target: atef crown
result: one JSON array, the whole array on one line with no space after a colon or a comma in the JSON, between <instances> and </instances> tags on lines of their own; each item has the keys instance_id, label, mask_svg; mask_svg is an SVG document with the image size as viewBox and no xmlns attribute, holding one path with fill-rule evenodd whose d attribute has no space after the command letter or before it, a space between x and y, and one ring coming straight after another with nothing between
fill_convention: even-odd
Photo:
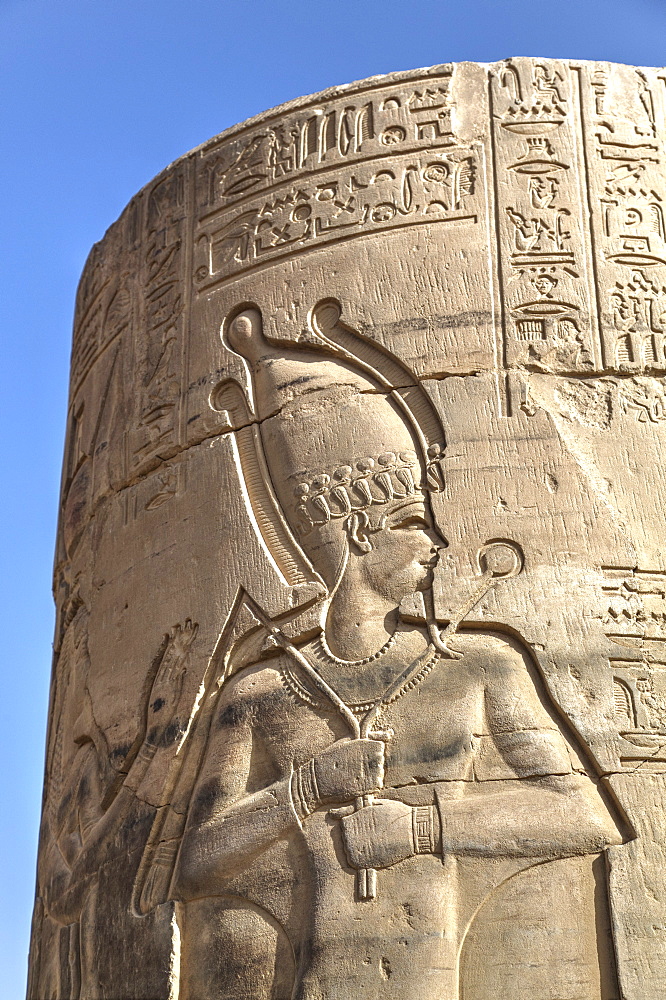
<instances>
[{"instance_id":1,"label":"atef crown","mask_svg":"<svg viewBox=\"0 0 666 1000\"><path fill-rule=\"evenodd\" d=\"M340 466L330 474L324 472L300 477L294 492L297 500L297 509L303 532L308 533L312 528L366 509L374 505L387 504L394 500L422 496L424 491L441 492L445 486L442 466L443 450L441 444L433 444L428 449L424 484L421 465L416 452L409 450L398 453L386 452L375 458L369 457L358 459L351 465Z\"/></svg>"}]
</instances>

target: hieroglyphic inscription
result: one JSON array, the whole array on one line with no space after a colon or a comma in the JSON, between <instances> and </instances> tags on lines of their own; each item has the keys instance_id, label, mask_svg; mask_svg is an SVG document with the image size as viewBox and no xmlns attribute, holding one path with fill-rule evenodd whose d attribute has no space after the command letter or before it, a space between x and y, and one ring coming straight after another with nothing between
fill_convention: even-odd
<instances>
[{"instance_id":1,"label":"hieroglyphic inscription","mask_svg":"<svg viewBox=\"0 0 666 1000\"><path fill-rule=\"evenodd\" d=\"M617 379L617 390L621 410L628 413L633 413L637 420L642 423L660 424L666 421L666 381L662 378L643 376L629 378Z\"/></svg>"},{"instance_id":2,"label":"hieroglyphic inscription","mask_svg":"<svg viewBox=\"0 0 666 1000\"><path fill-rule=\"evenodd\" d=\"M604 592L608 598L606 621L617 629L638 629L643 633L652 637L666 640L666 573L660 570L645 570L627 567L612 567L606 569L607 581L604 587Z\"/></svg>"},{"instance_id":3,"label":"hieroglyphic inscription","mask_svg":"<svg viewBox=\"0 0 666 1000\"><path fill-rule=\"evenodd\" d=\"M395 153L454 144L451 122L451 88L453 68L445 68L441 75L413 79L413 85L380 87L365 95L345 96L302 108L282 116L274 123L269 121L219 145L209 144L203 152L198 167L197 185L199 207L204 216L238 202L248 196L290 182L300 182L305 175L338 166Z\"/></svg>"},{"instance_id":4,"label":"hieroglyphic inscription","mask_svg":"<svg viewBox=\"0 0 666 1000\"><path fill-rule=\"evenodd\" d=\"M142 479L131 488L125 491L124 500L124 524L135 520L145 511L153 511L171 501L185 489L185 470L182 464L163 464L154 472Z\"/></svg>"},{"instance_id":5,"label":"hieroglyphic inscription","mask_svg":"<svg viewBox=\"0 0 666 1000\"><path fill-rule=\"evenodd\" d=\"M185 253L184 212L184 181L182 172L177 172L157 184L147 196L145 234L142 252L143 300L138 379L137 423L132 436L130 465L135 468L142 467L156 457L164 457L177 441L179 412L183 311L183 273Z\"/></svg>"},{"instance_id":6,"label":"hieroglyphic inscription","mask_svg":"<svg viewBox=\"0 0 666 1000\"><path fill-rule=\"evenodd\" d=\"M663 176L665 130L663 110L663 95L658 95L657 80L650 80L644 71L629 67L609 66L585 71L588 81L583 104L587 107L586 140L590 170L592 219L599 284L604 290L600 300L601 320L607 366L620 369L666 367L666 189Z\"/></svg>"},{"instance_id":7,"label":"hieroglyphic inscription","mask_svg":"<svg viewBox=\"0 0 666 1000\"><path fill-rule=\"evenodd\" d=\"M110 251L99 246L94 247L89 259L78 290L77 297L71 365L72 387L78 387L94 362L115 338L130 325L132 317L132 300L130 279L127 273L118 276L106 260Z\"/></svg>"},{"instance_id":8,"label":"hieroglyphic inscription","mask_svg":"<svg viewBox=\"0 0 666 1000\"><path fill-rule=\"evenodd\" d=\"M232 209L220 214L200 232L196 243L195 278L201 287L272 259L320 244L407 225L438 222L465 224L476 223L481 208L475 151L469 147L454 146L444 152L392 157L389 163L373 161L323 174L284 189L266 199L254 199L243 206L243 210Z\"/></svg>"},{"instance_id":9,"label":"hieroglyphic inscription","mask_svg":"<svg viewBox=\"0 0 666 1000\"><path fill-rule=\"evenodd\" d=\"M61 504L62 541L70 558L78 544L88 518L93 497L107 490L111 481L122 475L123 459L108 448L114 422L112 412L118 401L117 382L121 377L122 357L131 350L131 338L135 328L136 285L132 271L133 253L127 215L111 228L104 243L96 245L89 256L77 293L71 365L71 401L69 410L65 465L62 483Z\"/></svg>"},{"instance_id":10,"label":"hieroglyphic inscription","mask_svg":"<svg viewBox=\"0 0 666 1000\"><path fill-rule=\"evenodd\" d=\"M636 269L630 272L629 277L622 281L618 280L610 290L609 303L613 325L617 333L615 343L615 362L620 366L642 363L646 367L662 367L666 356L666 287L656 284L644 270Z\"/></svg>"},{"instance_id":11,"label":"hieroglyphic inscription","mask_svg":"<svg viewBox=\"0 0 666 1000\"><path fill-rule=\"evenodd\" d=\"M199 290L269 260L319 244L402 226L439 221L476 222L482 205L477 145L460 144L453 132L451 91L453 71L447 68L440 75L414 79L410 85L376 90L355 101L342 98L285 115L278 124L245 133L221 147L209 145L198 163L197 177L200 226L195 243L194 279Z\"/></svg>"},{"instance_id":12,"label":"hieroglyphic inscription","mask_svg":"<svg viewBox=\"0 0 666 1000\"><path fill-rule=\"evenodd\" d=\"M594 332L594 304L586 274L588 253L581 203L581 174L580 147L572 103L577 81L562 63L556 65L517 59L502 65L490 78L498 248L505 335L504 363L534 363L554 370L588 371L597 364L598 346Z\"/></svg>"},{"instance_id":13,"label":"hieroglyphic inscription","mask_svg":"<svg viewBox=\"0 0 666 1000\"><path fill-rule=\"evenodd\" d=\"M626 567L605 567L606 583L603 589L607 602L605 613L606 635L617 648L617 655L612 655L609 660L613 678L614 710L618 734L618 753L621 764L633 768L640 766L641 770L666 770L666 573L660 570L648 570Z\"/></svg>"}]
</instances>

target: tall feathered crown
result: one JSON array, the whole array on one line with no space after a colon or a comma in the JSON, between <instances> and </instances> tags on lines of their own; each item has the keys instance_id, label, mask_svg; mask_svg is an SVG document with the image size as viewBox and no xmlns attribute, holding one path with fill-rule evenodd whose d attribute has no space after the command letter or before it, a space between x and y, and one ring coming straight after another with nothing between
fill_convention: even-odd
<instances>
[{"instance_id":1,"label":"tall feathered crown","mask_svg":"<svg viewBox=\"0 0 666 1000\"><path fill-rule=\"evenodd\" d=\"M369 344L340 323L340 306L326 301L313 311L315 340L299 349L272 344L264 337L260 312L252 307L233 314L224 331L228 346L246 360L251 376L255 409L268 468L278 501L293 530L301 536L321 525L377 505L407 502L444 488L443 468L444 434L436 414L421 386L401 363L375 345Z\"/></svg>"}]
</instances>

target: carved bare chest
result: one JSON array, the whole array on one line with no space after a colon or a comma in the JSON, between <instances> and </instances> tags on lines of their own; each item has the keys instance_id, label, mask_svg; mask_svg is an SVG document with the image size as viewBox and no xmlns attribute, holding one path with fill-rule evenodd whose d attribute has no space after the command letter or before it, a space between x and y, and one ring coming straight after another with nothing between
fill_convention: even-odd
<instances>
[{"instance_id":1,"label":"carved bare chest","mask_svg":"<svg viewBox=\"0 0 666 1000\"><path fill-rule=\"evenodd\" d=\"M661 1000L666 993L666 567L663 538L666 401L666 74L662 70L577 61L517 58L490 65L464 63L374 78L294 101L231 129L179 159L136 195L90 256L78 289L55 586L58 611L29 1000L498 1000Z\"/></svg>"}]
</instances>

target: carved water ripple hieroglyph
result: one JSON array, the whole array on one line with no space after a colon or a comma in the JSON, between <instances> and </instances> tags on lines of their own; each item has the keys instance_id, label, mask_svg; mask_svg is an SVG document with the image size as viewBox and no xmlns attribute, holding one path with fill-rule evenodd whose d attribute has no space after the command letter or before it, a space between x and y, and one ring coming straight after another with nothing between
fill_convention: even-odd
<instances>
[{"instance_id":1,"label":"carved water ripple hieroglyph","mask_svg":"<svg viewBox=\"0 0 666 1000\"><path fill-rule=\"evenodd\" d=\"M515 58L491 65L465 63L379 77L298 100L228 130L175 162L138 194L90 255L77 294L66 451L54 581L58 616L29 993L30 999L329 1000L339 996L430 1000L660 1000L666 992L663 804L666 800L666 570L663 547L666 345L666 74L661 70L576 61Z\"/></svg>"}]
</instances>

